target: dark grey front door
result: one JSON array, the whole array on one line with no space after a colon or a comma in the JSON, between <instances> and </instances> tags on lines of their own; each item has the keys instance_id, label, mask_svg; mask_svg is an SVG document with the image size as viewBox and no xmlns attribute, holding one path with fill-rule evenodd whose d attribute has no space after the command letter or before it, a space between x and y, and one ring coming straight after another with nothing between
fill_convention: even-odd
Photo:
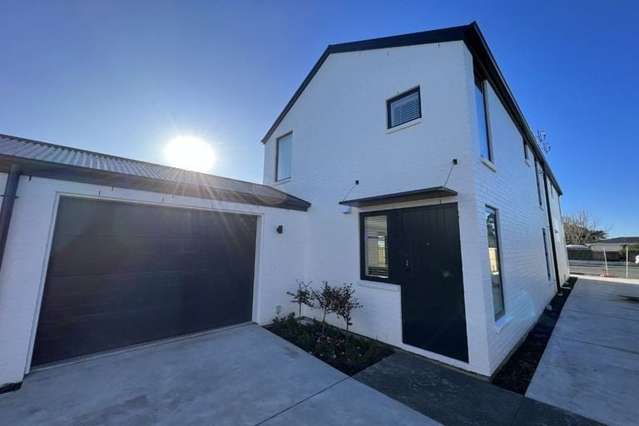
<instances>
[{"instance_id":1,"label":"dark grey front door","mask_svg":"<svg viewBox=\"0 0 639 426\"><path fill-rule=\"evenodd\" d=\"M41 364L81 355L163 338L250 321L252 316L254 266L256 237L256 216L73 198L62 198L60 202L45 285L32 364Z\"/></svg>"},{"instance_id":2,"label":"dark grey front door","mask_svg":"<svg viewBox=\"0 0 639 426\"><path fill-rule=\"evenodd\" d=\"M399 210L401 278L401 290L403 337L404 343L463 361L468 361L467 339L457 204L446 204L442 205Z\"/></svg>"}]
</instances>

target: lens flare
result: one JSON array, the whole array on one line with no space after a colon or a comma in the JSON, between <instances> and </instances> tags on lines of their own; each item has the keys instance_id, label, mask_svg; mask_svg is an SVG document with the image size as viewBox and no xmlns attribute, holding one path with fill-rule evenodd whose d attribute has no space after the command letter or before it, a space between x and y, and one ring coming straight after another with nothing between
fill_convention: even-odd
<instances>
[{"instance_id":1,"label":"lens flare","mask_svg":"<svg viewBox=\"0 0 639 426\"><path fill-rule=\"evenodd\" d=\"M164 155L166 160L171 166L184 169L206 173L211 171L215 163L215 153L210 144L200 138L192 136L178 136L167 143L164 149Z\"/></svg>"}]
</instances>

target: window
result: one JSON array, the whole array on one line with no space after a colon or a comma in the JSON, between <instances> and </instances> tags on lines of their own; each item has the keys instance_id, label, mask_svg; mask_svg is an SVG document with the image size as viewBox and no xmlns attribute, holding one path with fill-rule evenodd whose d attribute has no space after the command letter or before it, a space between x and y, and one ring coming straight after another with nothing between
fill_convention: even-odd
<instances>
[{"instance_id":1,"label":"window","mask_svg":"<svg viewBox=\"0 0 639 426\"><path fill-rule=\"evenodd\" d=\"M369 216L363 216L363 226L364 276L382 279L389 279L388 244L388 219L386 215L371 215Z\"/></svg>"},{"instance_id":2,"label":"window","mask_svg":"<svg viewBox=\"0 0 639 426\"><path fill-rule=\"evenodd\" d=\"M488 118L485 91L485 81L475 77L475 91L476 111L477 113L480 148L480 156L490 161L493 161L488 124Z\"/></svg>"},{"instance_id":3,"label":"window","mask_svg":"<svg viewBox=\"0 0 639 426\"><path fill-rule=\"evenodd\" d=\"M276 166L276 181L282 181L291 177L292 132L277 139Z\"/></svg>"},{"instance_id":4,"label":"window","mask_svg":"<svg viewBox=\"0 0 639 426\"><path fill-rule=\"evenodd\" d=\"M498 230L497 221L497 210L486 205L486 219L488 246L489 263L490 269L494 311L494 316L496 320L503 316L505 312L505 308L501 273Z\"/></svg>"},{"instance_id":5,"label":"window","mask_svg":"<svg viewBox=\"0 0 639 426\"><path fill-rule=\"evenodd\" d=\"M550 262L548 250L547 237L547 233L545 228L542 228L542 233L544 248L546 265L547 275L547 279L551 281L551 275Z\"/></svg>"},{"instance_id":6,"label":"window","mask_svg":"<svg viewBox=\"0 0 639 426\"><path fill-rule=\"evenodd\" d=\"M538 199L539 206L543 206L541 187L540 180L540 176L543 176L543 172L539 166L539 162L535 159L535 176L536 184Z\"/></svg>"},{"instance_id":7,"label":"window","mask_svg":"<svg viewBox=\"0 0 639 426\"><path fill-rule=\"evenodd\" d=\"M524 159L526 160L530 159L529 158L528 148L524 138L522 137L523 150L524 154Z\"/></svg>"},{"instance_id":8,"label":"window","mask_svg":"<svg viewBox=\"0 0 639 426\"><path fill-rule=\"evenodd\" d=\"M387 100L387 126L389 129L400 125L419 118L421 117L421 110L420 89L418 87L409 91L399 95L391 99Z\"/></svg>"}]
</instances>

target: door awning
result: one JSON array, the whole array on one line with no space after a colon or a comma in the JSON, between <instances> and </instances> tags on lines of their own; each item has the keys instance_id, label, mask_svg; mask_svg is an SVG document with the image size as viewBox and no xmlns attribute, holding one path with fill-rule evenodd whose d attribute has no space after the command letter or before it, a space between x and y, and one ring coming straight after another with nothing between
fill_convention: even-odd
<instances>
[{"instance_id":1,"label":"door awning","mask_svg":"<svg viewBox=\"0 0 639 426\"><path fill-rule=\"evenodd\" d=\"M441 186L428 188L394 193L393 193L341 201L339 204L357 207L364 207L411 201L456 196L457 192L449 188Z\"/></svg>"}]
</instances>

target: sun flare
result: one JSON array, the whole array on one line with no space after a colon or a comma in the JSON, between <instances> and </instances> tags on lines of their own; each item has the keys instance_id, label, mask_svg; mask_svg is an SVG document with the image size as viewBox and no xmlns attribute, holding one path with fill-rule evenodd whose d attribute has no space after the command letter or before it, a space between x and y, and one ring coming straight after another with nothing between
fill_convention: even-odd
<instances>
[{"instance_id":1,"label":"sun flare","mask_svg":"<svg viewBox=\"0 0 639 426\"><path fill-rule=\"evenodd\" d=\"M166 160L171 166L205 173L211 171L215 163L215 153L210 144L200 138L192 136L178 136L167 143L164 149L164 155Z\"/></svg>"}]
</instances>

